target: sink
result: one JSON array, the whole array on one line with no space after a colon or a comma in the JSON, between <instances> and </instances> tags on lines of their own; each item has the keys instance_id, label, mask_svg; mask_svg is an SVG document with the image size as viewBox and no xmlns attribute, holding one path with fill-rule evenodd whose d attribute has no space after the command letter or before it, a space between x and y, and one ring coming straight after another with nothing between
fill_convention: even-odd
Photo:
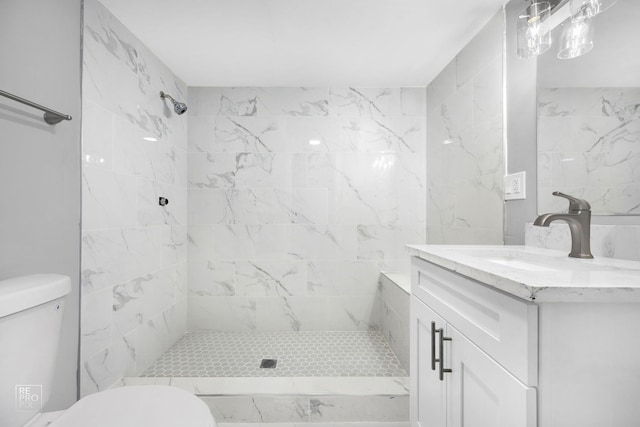
<instances>
[{"instance_id":1,"label":"sink","mask_svg":"<svg viewBox=\"0 0 640 427\"><path fill-rule=\"evenodd\" d=\"M609 258L586 259L572 258L568 257L566 253L559 251L519 246L462 246L455 249L460 256L471 259L476 262L489 263L517 270L532 272L567 271L581 272L590 271L617 271L616 262Z\"/></svg>"},{"instance_id":2,"label":"sink","mask_svg":"<svg viewBox=\"0 0 640 427\"><path fill-rule=\"evenodd\" d=\"M517 269L529 271L557 271L558 269L550 266L539 263L535 263L529 262L522 260L517 259L513 257L503 257L499 258L485 258L485 261Z\"/></svg>"}]
</instances>

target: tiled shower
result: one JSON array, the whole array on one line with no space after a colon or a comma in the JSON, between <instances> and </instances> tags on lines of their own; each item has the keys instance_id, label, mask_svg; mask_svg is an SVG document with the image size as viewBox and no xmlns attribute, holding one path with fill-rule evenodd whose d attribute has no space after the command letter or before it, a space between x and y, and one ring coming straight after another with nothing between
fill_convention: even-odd
<instances>
[{"instance_id":1,"label":"tiled shower","mask_svg":"<svg viewBox=\"0 0 640 427\"><path fill-rule=\"evenodd\" d=\"M279 359L275 376L407 377L405 368L388 345L389 329L382 326L386 304L380 299L379 280L380 271L409 272L405 243L425 241L425 182L426 90L422 88L188 88L98 1L85 1L83 87L83 197L81 395L110 387L125 377L243 376L242 357ZM188 113L178 117L159 97L161 89L189 105ZM186 359L200 355L210 350L209 366L237 361L233 367L197 371L199 361ZM160 196L169 199L167 206L159 206ZM185 360L172 368L171 361Z\"/></svg>"},{"instance_id":2,"label":"tiled shower","mask_svg":"<svg viewBox=\"0 0 640 427\"><path fill-rule=\"evenodd\" d=\"M501 87L503 15L500 11L467 47L460 52L428 88L360 88L188 87L96 0L85 1L83 88L83 199L81 391L84 395L119 384L171 384L199 394L221 422L406 421L408 416L408 266L406 243L502 243L503 109ZM185 115L177 115L159 95L162 90L190 106ZM460 198L448 196L457 187L474 188ZM474 42L490 46L481 57L475 54ZM158 202L162 196L170 202L163 207Z\"/></svg>"}]
</instances>

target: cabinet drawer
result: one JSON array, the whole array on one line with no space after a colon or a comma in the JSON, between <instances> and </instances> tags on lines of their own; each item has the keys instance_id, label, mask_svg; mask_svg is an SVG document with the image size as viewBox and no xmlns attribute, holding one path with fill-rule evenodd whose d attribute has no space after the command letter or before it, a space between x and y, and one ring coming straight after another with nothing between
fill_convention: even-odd
<instances>
[{"instance_id":1,"label":"cabinet drawer","mask_svg":"<svg viewBox=\"0 0 640 427\"><path fill-rule=\"evenodd\" d=\"M502 293L468 277L456 273L425 261L417 257L412 257L412 293L519 379L527 386L537 386L538 306Z\"/></svg>"}]
</instances>

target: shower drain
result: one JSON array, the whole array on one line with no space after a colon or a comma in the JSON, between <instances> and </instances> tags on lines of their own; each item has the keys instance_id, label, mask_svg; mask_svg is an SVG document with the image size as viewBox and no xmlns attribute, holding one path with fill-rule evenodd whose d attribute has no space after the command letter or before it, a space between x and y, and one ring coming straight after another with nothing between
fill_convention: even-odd
<instances>
[{"instance_id":1,"label":"shower drain","mask_svg":"<svg viewBox=\"0 0 640 427\"><path fill-rule=\"evenodd\" d=\"M277 363L277 359L262 359L260 364L260 368L268 369L272 369L276 368Z\"/></svg>"}]
</instances>

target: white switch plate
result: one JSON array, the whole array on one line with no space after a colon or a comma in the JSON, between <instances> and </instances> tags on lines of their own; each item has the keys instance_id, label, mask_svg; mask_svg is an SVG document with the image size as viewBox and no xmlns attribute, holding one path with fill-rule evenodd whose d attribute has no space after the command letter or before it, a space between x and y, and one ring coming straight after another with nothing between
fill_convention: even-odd
<instances>
[{"instance_id":1,"label":"white switch plate","mask_svg":"<svg viewBox=\"0 0 640 427\"><path fill-rule=\"evenodd\" d=\"M526 173L525 171L507 175L504 178L504 200L511 200L526 199Z\"/></svg>"}]
</instances>

